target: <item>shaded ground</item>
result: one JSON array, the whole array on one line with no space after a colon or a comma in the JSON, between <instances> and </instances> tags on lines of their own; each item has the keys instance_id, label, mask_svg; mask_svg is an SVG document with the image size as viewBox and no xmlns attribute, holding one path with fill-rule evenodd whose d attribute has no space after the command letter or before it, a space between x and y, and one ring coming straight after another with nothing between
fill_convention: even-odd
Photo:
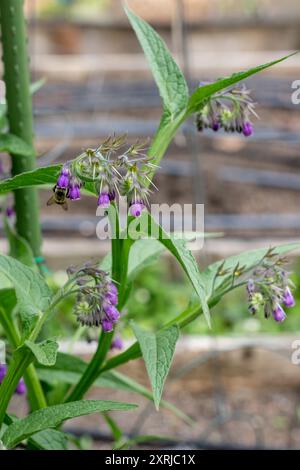
<instances>
[{"instance_id":1,"label":"shaded ground","mask_svg":"<svg viewBox=\"0 0 300 470\"><path fill-rule=\"evenodd\" d=\"M113 413L114 418L126 434L152 434L178 439L183 444L193 447L207 447L211 446L232 447L300 448L300 367L291 364L289 351L275 352L256 349L223 353L209 360L205 353L195 353L184 351L176 353L175 360L165 387L164 397L194 419L195 423L191 425L185 423L169 411L162 408L160 412L156 412L153 405L138 395L121 391L98 389L93 389L88 398L128 401L139 405L138 410L133 412ZM79 428L85 432L93 431L101 434L106 440L111 434L102 418L97 414L86 417L78 418L67 424L66 428ZM148 381L142 361L134 361L118 369L148 387ZM19 397L15 397L13 407L19 414L25 407ZM111 448L111 443L102 440L94 443L95 448Z\"/></svg>"}]
</instances>

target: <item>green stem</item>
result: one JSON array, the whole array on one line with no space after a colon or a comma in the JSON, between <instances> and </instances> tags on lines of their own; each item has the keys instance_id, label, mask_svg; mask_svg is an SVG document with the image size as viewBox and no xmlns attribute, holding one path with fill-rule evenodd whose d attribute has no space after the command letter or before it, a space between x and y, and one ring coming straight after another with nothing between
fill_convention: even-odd
<instances>
[{"instance_id":1,"label":"green stem","mask_svg":"<svg viewBox=\"0 0 300 470\"><path fill-rule=\"evenodd\" d=\"M97 349L92 359L88 365L80 380L65 401L68 402L79 400L83 397L86 392L94 382L95 378L98 374L99 369L101 366L110 348L111 341L114 333L106 333L102 331L101 335L99 340Z\"/></svg>"},{"instance_id":2,"label":"green stem","mask_svg":"<svg viewBox=\"0 0 300 470\"><path fill-rule=\"evenodd\" d=\"M33 356L31 351L26 350L22 352L18 349L13 355L12 360L9 367L6 375L0 387L1 394L0 409L0 428L1 428L9 402L15 390L20 379L23 375L26 369L33 360Z\"/></svg>"},{"instance_id":3,"label":"green stem","mask_svg":"<svg viewBox=\"0 0 300 470\"><path fill-rule=\"evenodd\" d=\"M120 310L122 309L125 297L126 289L126 284L128 265L128 261L129 253L132 242L128 239L122 240L119 237L120 233L119 220L117 216L117 221L110 220L111 224L116 222L115 231L115 238L111 239L112 247L112 277L118 284L119 297L118 308ZM113 337L113 333L106 333L102 331L99 338L97 350L88 365L80 380L75 386L65 401L69 402L81 399L93 384L106 357L109 351Z\"/></svg>"},{"instance_id":4,"label":"green stem","mask_svg":"<svg viewBox=\"0 0 300 470\"><path fill-rule=\"evenodd\" d=\"M33 127L32 104L30 92L30 82L28 62L26 26L23 11L23 1L19 0L0 1L0 17L2 41L4 72L4 79L6 87L7 115L10 132L25 141L33 150L29 158L21 155L12 155L12 176L34 169L36 162L33 144ZM31 247L35 257L40 256L41 236L37 192L33 187L15 190L16 229L19 235L26 239Z\"/></svg>"},{"instance_id":5,"label":"green stem","mask_svg":"<svg viewBox=\"0 0 300 470\"><path fill-rule=\"evenodd\" d=\"M117 222L115 229L116 238L112 240L112 277L118 283L119 299L118 307L120 311L126 298L126 288L128 265L129 254L133 241L129 239L119 240L119 222ZM114 334L102 333L99 341L97 350L86 369L83 375L71 393L67 398L67 401L73 401L82 398L97 378L102 365L106 358ZM185 119L185 114L182 114L173 121L163 126L165 117L163 116L161 124L154 138L148 154L155 157L153 163L158 164L162 158L169 145L176 133L178 128ZM153 173L150 178L154 175L154 170Z\"/></svg>"},{"instance_id":6,"label":"green stem","mask_svg":"<svg viewBox=\"0 0 300 470\"><path fill-rule=\"evenodd\" d=\"M27 389L27 393L31 411L42 408L46 407L47 405L45 397L39 380L34 366L30 365L24 374L24 378ZM19 332L12 319L7 313L5 309L1 309L0 320L6 334L7 338L9 342L13 348L17 349L21 341Z\"/></svg>"},{"instance_id":7,"label":"green stem","mask_svg":"<svg viewBox=\"0 0 300 470\"><path fill-rule=\"evenodd\" d=\"M158 165L163 157L171 142L176 134L178 129L185 120L188 115L184 112L175 118L174 121L167 122L166 119L167 119L163 114L160 125L154 137L148 153L150 156L154 157L152 163ZM149 176L150 179L152 179L155 173L155 169Z\"/></svg>"},{"instance_id":8,"label":"green stem","mask_svg":"<svg viewBox=\"0 0 300 470\"><path fill-rule=\"evenodd\" d=\"M13 322L13 321L8 313L4 308L0 307L0 321L3 328L5 332L7 338L10 344L15 348L17 348L20 343L20 336Z\"/></svg>"},{"instance_id":9,"label":"green stem","mask_svg":"<svg viewBox=\"0 0 300 470\"><path fill-rule=\"evenodd\" d=\"M46 399L39 379L35 368L33 364L30 364L27 369L24 373L24 379L27 389L28 397L31 411L34 411L43 408L47 407Z\"/></svg>"}]
</instances>

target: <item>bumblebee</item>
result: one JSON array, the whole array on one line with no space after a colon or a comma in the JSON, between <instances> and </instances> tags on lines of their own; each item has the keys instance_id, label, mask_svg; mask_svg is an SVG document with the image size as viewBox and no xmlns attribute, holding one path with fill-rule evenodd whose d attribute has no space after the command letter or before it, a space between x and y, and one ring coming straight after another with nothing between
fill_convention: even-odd
<instances>
[{"instance_id":1,"label":"bumblebee","mask_svg":"<svg viewBox=\"0 0 300 470\"><path fill-rule=\"evenodd\" d=\"M67 197L68 199L69 192L69 188L63 188L57 187L57 185L56 184L53 188L53 193L54 193L47 202L47 206L49 206L55 203L61 206L65 211L68 210Z\"/></svg>"}]
</instances>

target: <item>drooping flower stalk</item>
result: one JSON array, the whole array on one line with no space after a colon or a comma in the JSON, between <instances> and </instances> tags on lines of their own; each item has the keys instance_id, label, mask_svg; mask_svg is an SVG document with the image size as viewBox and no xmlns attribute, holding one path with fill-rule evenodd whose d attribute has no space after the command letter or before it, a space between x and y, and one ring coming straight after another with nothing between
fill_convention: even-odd
<instances>
[{"instance_id":1,"label":"drooping flower stalk","mask_svg":"<svg viewBox=\"0 0 300 470\"><path fill-rule=\"evenodd\" d=\"M125 136L111 136L104 141L98 148L94 149L88 148L80 155L73 160L65 164L60 172L55 186L53 189L55 195L48 202L49 205L55 202L66 208L65 203L65 199L78 200L81 196L80 189L86 182L93 182L98 192L98 197L97 206L107 210L114 199L115 201L117 195L125 196L129 204L129 213L134 217L139 217L146 206L150 192L149 187L149 182L154 186L150 179L150 175L154 167L152 159L145 154L145 142L138 141L129 147L122 151L119 150L126 144Z\"/></svg>"},{"instance_id":2,"label":"drooping flower stalk","mask_svg":"<svg viewBox=\"0 0 300 470\"><path fill-rule=\"evenodd\" d=\"M250 314L255 314L261 309L263 309L265 318L273 317L275 321L280 322L284 321L287 316L282 306L289 308L295 306L295 300L290 288L293 284L289 278L289 274L284 268L287 259L275 255L270 249L268 253L264 258L260 266L255 269L246 286L248 295L249 308Z\"/></svg>"},{"instance_id":3,"label":"drooping flower stalk","mask_svg":"<svg viewBox=\"0 0 300 470\"><path fill-rule=\"evenodd\" d=\"M78 322L84 325L92 327L93 326L97 327L101 326L104 332L109 332L113 331L115 325L120 317L120 313L116 307L118 303L118 289L109 276L108 273L87 262L82 268L69 268L68 272L73 282L76 287L77 293L75 312Z\"/></svg>"},{"instance_id":4,"label":"drooping flower stalk","mask_svg":"<svg viewBox=\"0 0 300 470\"><path fill-rule=\"evenodd\" d=\"M257 116L254 109L255 104L250 96L250 91L244 86L231 87L226 91L221 92L211 96L196 116L197 127L199 131L209 128L216 132L222 128L227 132L234 132L241 133L246 137L253 135L253 126L251 120L251 115Z\"/></svg>"}]
</instances>

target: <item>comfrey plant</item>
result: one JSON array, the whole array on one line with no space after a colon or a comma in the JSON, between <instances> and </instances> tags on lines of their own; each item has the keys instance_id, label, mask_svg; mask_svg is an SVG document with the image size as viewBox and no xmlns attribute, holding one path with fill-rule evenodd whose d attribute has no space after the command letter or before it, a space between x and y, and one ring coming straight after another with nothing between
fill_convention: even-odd
<instances>
[{"instance_id":1,"label":"comfrey plant","mask_svg":"<svg viewBox=\"0 0 300 470\"><path fill-rule=\"evenodd\" d=\"M102 208L108 209L111 203L115 200L117 195L126 197L129 202L130 214L135 217L140 216L148 199L150 191L148 185L155 187L149 176L157 166L150 161L154 158L146 155L144 146L145 142L137 142L125 150L121 152L122 147L126 144L126 136L124 135L119 137L114 135L109 137L96 149L87 149L72 161L64 165L60 171L57 181L53 189L54 195L48 200L48 205L55 203L60 205L67 211L67 199L74 200L80 199L81 195L80 189L87 183L92 183L94 191L98 194L97 205Z\"/></svg>"},{"instance_id":2,"label":"comfrey plant","mask_svg":"<svg viewBox=\"0 0 300 470\"><path fill-rule=\"evenodd\" d=\"M285 258L276 255L273 250L269 250L260 266L253 271L253 278L249 279L247 285L247 289L249 301L249 310L254 316L262 307L265 318L273 317L275 321L280 322L285 321L286 314L282 306L289 309L295 305L295 300L290 288L293 284L289 277L289 273L283 268L286 262Z\"/></svg>"},{"instance_id":3,"label":"comfrey plant","mask_svg":"<svg viewBox=\"0 0 300 470\"><path fill-rule=\"evenodd\" d=\"M112 135L96 149L89 149L65 164L36 168L32 137L32 117L25 29L21 0L8 0L0 5L6 103L2 108L0 147L11 155L12 176L0 181L0 195L14 191L15 226L5 216L5 225L10 249L9 256L0 255L0 320L7 343L7 364L1 367L0 408L0 447L6 449L16 448L20 443L30 449L67 449L69 437L61 426L66 419L101 411L114 436L116 449L129 445L118 426L108 412L114 410L127 411L136 408L135 404L102 400L85 400L85 396L92 385L125 389L153 401L156 408L165 407L187 422L192 420L168 402L161 400L165 380L169 370L180 330L203 314L210 326L212 308L231 290L240 286L247 287L251 314L257 313L260 308L279 322L285 318L284 308L294 305L290 282L283 264L283 255L300 246L295 244L246 252L211 265L201 271L184 241L165 232L152 218L146 209L155 170L180 126L189 117L194 114L199 130L209 127L215 130L238 131L249 137L252 131L253 104L246 89L235 87L240 81L285 59L281 59L201 86L190 94L184 76L159 35L144 21L126 9L127 15L145 53L162 98L163 110L161 121L148 150L142 141L126 147L125 138ZM53 193L47 204L56 203L66 209L68 201L76 201L87 191L95 197L95 204L107 211L110 223L112 210L118 214L117 197L126 194L128 202L127 228L133 220L157 226L158 240L149 239L143 229L139 241L132 237L126 227L121 229L118 218L114 225L114 236L111 241L111 252L101 263L69 268L67 282L54 294L50 289L41 254L40 231L36 186L53 185ZM141 266L160 254L165 249L178 261L194 289L195 294L186 309L158 331L147 332L137 324L130 323L137 342L121 353L120 325L126 320L126 305L135 276ZM53 318L61 301L67 297L74 300L74 312L81 327L99 329L97 349L90 361L86 362L70 354L59 353L56 339L44 337L44 325ZM152 391L114 369L140 357L144 358ZM29 408L28 416L20 418L10 413L9 404L13 394L26 392ZM117 351L111 356L111 349Z\"/></svg>"},{"instance_id":4,"label":"comfrey plant","mask_svg":"<svg viewBox=\"0 0 300 470\"><path fill-rule=\"evenodd\" d=\"M246 137L253 135L253 126L251 122L251 115L257 116L254 109L254 103L250 96L250 92L244 84L243 86L230 88L222 92L217 93L209 98L206 103L196 115L197 127L200 132L205 128L209 128L216 132L217 131L222 128L227 132L233 132L242 133ZM205 82L199 85L204 86Z\"/></svg>"}]
</instances>

